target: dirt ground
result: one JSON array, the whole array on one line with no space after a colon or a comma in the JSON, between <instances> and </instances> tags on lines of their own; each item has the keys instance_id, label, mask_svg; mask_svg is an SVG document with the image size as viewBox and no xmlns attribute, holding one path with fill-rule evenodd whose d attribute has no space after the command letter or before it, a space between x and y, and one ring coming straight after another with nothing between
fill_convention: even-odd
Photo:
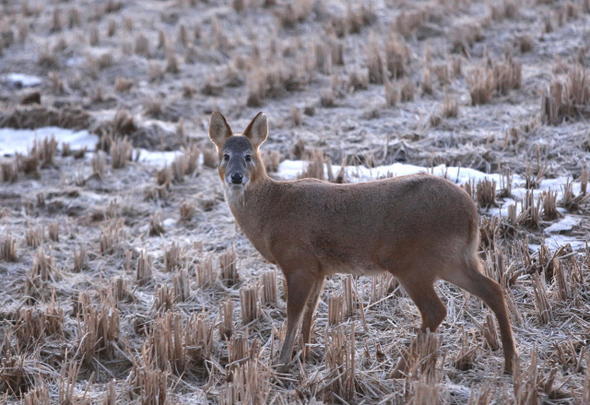
<instances>
[{"instance_id":1,"label":"dirt ground","mask_svg":"<svg viewBox=\"0 0 590 405\"><path fill-rule=\"evenodd\" d=\"M444 404L590 404L590 274L588 183L590 94L590 5L588 1L373 0L344 2L328 0L6 1L0 5L0 128L29 129L51 126L88 131L100 138L95 150L70 152L61 142L30 145L29 154L0 156L0 279L0 399L9 404L341 403ZM224 200L207 131L209 115L220 110L237 133L261 110L270 118L270 137L262 148L270 175L281 179L279 161L322 157L335 164L370 167L401 163L431 168L442 164L501 176L504 184L464 184L481 208L481 254L486 274L503 284L521 361L513 375L502 374L503 356L494 316L480 300L447 283L436 284L449 313L437 333L415 343L421 314L392 277L333 277L327 281L316 315L310 358L304 359L298 346L290 374L279 375L273 365L284 337L285 303L281 270L263 260L238 228ZM167 166L136 158L138 151L181 151ZM411 369L404 378L391 378L390 371L411 342ZM12 72L41 78L39 84L16 83ZM0 137L0 150L11 141Z\"/></svg>"}]
</instances>

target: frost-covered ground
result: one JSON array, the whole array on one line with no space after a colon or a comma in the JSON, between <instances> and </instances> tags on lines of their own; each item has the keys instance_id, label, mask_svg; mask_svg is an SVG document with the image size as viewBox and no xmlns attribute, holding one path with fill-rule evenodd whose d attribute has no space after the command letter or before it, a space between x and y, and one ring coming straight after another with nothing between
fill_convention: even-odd
<instances>
[{"instance_id":1,"label":"frost-covered ground","mask_svg":"<svg viewBox=\"0 0 590 405\"><path fill-rule=\"evenodd\" d=\"M588 340L590 301L589 200L581 192L581 182L590 162L587 106L583 100L558 112L552 123L542 103L559 98L547 92L582 76L575 90L590 82L590 9L584 0L522 1L276 0L72 1L60 2L5 0L0 7L0 161L2 176L14 180L14 152L26 155L33 141L54 135L59 142L57 157L27 174L21 166L14 181L0 182L0 392L1 403L163 403L256 403L424 403L489 405L542 403L580 405L590 403ZM280 270L264 261L237 227L224 199L207 133L209 115L221 110L236 133L240 133L260 110L270 118L270 136L261 149L281 160L276 178L292 180L307 167L306 156L323 153L336 175L340 162L364 162L346 168L346 182L366 181L384 176L429 171L461 184L491 179L502 197L505 173L511 172L511 198L496 197L491 208L480 208L482 236L480 252L486 274L503 284L523 373L501 376L502 353L493 316L480 301L447 283L435 286L449 311L436 336L442 343L419 360L432 365L399 380L388 376L421 320L419 312L400 286L386 276L328 279L318 307L310 357L306 362L296 353L292 373L281 377L272 366L284 336L285 305ZM217 327L227 303L234 334L228 341L213 327L210 351L195 353L193 347L205 348L198 332L167 342L159 332L174 316L184 327L197 318ZM552 189L559 215L553 220L540 207L538 222L511 221L506 214L513 204L521 214L527 171L539 185L529 191L536 199ZM265 274L278 274L278 301L261 306L258 319L244 325L241 296ZM109 152L102 175L94 174L92 156L100 136L130 140L140 159L114 169ZM167 170L185 147L196 145L201 151L197 170L177 179ZM219 281L220 264L235 254L240 281L231 287ZM353 286L352 311L337 325L330 325L331 312ZM117 320L112 336L92 336L90 313L95 310L102 323ZM62 142L89 149L85 159L60 156ZM142 397L143 377L161 383ZM138 272L151 264L151 281L138 280ZM568 178L575 203L563 201ZM202 283L209 262L213 283ZM169 272L175 250L180 264ZM186 274L188 290L178 284ZM175 367L185 361L185 373Z\"/></svg>"}]
</instances>

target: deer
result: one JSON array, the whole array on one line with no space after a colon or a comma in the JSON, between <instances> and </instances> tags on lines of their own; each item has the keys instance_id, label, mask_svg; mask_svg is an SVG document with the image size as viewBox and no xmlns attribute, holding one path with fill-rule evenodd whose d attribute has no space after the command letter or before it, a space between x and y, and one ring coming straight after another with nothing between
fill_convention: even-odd
<instances>
[{"instance_id":1,"label":"deer","mask_svg":"<svg viewBox=\"0 0 590 405\"><path fill-rule=\"evenodd\" d=\"M479 242L478 209L469 194L449 180L426 173L415 174L357 183L338 184L312 179L277 181L268 176L259 149L268 136L269 129L266 115L260 111L241 134L234 134L222 113L213 112L210 118L209 135L217 150L219 159L218 172L227 204L241 230L264 259L280 268L286 284L287 316L286 334L277 365L279 373L288 372L300 322L304 356L308 355L314 314L324 285L325 278L336 273L367 275L389 272L396 278L419 309L422 322L419 333L435 332L447 315L447 308L435 291L434 283L439 280L449 282L478 297L494 312L499 325L504 354L504 371L511 374L517 352L502 288L497 282L484 275L478 254ZM403 354L395 370L397 375L403 374L407 365Z\"/></svg>"}]
</instances>

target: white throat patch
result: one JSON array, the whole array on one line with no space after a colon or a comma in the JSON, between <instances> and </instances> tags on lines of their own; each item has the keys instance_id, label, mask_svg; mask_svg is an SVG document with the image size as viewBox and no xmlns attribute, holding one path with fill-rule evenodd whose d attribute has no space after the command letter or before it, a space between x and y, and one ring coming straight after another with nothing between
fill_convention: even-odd
<instances>
[{"instance_id":1,"label":"white throat patch","mask_svg":"<svg viewBox=\"0 0 590 405\"><path fill-rule=\"evenodd\" d=\"M236 207L243 206L245 203L244 194L245 186L238 186L230 185L226 183L224 188L224 192L225 198L227 202L230 207Z\"/></svg>"}]
</instances>

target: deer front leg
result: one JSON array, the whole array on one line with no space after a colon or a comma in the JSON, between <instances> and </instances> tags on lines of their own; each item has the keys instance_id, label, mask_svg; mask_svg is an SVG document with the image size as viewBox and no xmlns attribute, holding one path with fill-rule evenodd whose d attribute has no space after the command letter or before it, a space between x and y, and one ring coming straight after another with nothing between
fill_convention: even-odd
<instances>
[{"instance_id":1,"label":"deer front leg","mask_svg":"<svg viewBox=\"0 0 590 405\"><path fill-rule=\"evenodd\" d=\"M309 355L309 347L307 346L311 340L311 333L313 320L313 316L318 304L319 299L323 289L324 283L324 278L322 277L314 286L313 290L310 293L304 315L303 314L302 329L302 343L303 355L306 359Z\"/></svg>"},{"instance_id":2,"label":"deer front leg","mask_svg":"<svg viewBox=\"0 0 590 405\"><path fill-rule=\"evenodd\" d=\"M287 305L287 327L286 334L279 360L278 372L284 373L288 371L293 347L298 327L301 317L309 298L311 292L317 287L318 281L317 277L308 270L291 270L283 268L288 290L289 291Z\"/></svg>"}]
</instances>

